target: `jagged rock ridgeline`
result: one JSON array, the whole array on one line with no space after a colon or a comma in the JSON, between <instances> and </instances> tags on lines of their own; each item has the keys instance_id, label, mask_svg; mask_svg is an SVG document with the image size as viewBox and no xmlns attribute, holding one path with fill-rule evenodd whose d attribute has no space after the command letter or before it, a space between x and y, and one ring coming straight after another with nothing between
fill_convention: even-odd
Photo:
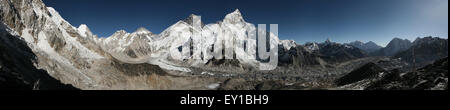
<instances>
[{"instance_id":1,"label":"jagged rock ridgeline","mask_svg":"<svg viewBox=\"0 0 450 110\"><path fill-rule=\"evenodd\" d=\"M38 69L32 64L37 60L35 55L23 40L19 39L20 37L12 35L7 32L7 26L2 23L0 26L0 90L4 89L7 90L37 90L60 89L75 90L78 89L69 84L63 84L58 80L50 76L46 70Z\"/></svg>"},{"instance_id":2,"label":"jagged rock ridgeline","mask_svg":"<svg viewBox=\"0 0 450 110\"><path fill-rule=\"evenodd\" d=\"M132 62L125 62L121 59L128 59L128 56L136 56L136 59L147 50L136 43L132 45L133 49L125 49L129 52L121 55L113 55L106 49L104 45L99 45L105 40L97 38L97 36L92 34L86 25L81 25L77 28L73 26L62 18L55 9L48 7L40 0L2 0L0 3L0 15L1 23L5 25L1 32L2 35L10 34L18 39L23 41L25 45L20 45L28 47L36 60L26 64L48 73L46 74L60 81L64 84L70 84L79 89L211 89L207 86L217 80L213 78L203 78L177 77L168 74L166 70L163 70L158 66L146 63ZM42 84L46 76L40 76L31 78L26 80L25 86L32 84L41 79ZM140 29L135 34L142 38L152 34L148 30ZM27 74L20 71L11 71L20 75L26 76ZM34 68L24 68L31 72ZM6 40L6 35L1 37ZM4 52L9 52L10 50L5 50ZM13 57L21 57L19 56L10 56ZM51 89L59 89L57 88L48 88ZM3 64L2 68L6 68ZM118 42L124 42L119 40ZM9 55L9 53L3 53Z\"/></svg>"},{"instance_id":3,"label":"jagged rock ridgeline","mask_svg":"<svg viewBox=\"0 0 450 110\"><path fill-rule=\"evenodd\" d=\"M399 58L404 61L411 63L416 63L418 67L425 65L430 64L434 61L448 56L448 39L444 39L436 37L434 37L428 36L430 37L418 38L412 43L412 44L410 48L404 51L396 53L394 56L395 58ZM414 59L415 61L412 60Z\"/></svg>"},{"instance_id":4,"label":"jagged rock ridgeline","mask_svg":"<svg viewBox=\"0 0 450 110\"><path fill-rule=\"evenodd\" d=\"M369 54L370 53L371 53L380 49L382 48L384 48L371 41L364 43L360 41L356 41L352 42L348 43L348 44L358 48L364 51Z\"/></svg>"},{"instance_id":5,"label":"jagged rock ridgeline","mask_svg":"<svg viewBox=\"0 0 450 110\"><path fill-rule=\"evenodd\" d=\"M213 59L220 60L223 58L216 58L208 53L208 51L220 52L226 49L226 53L222 52L225 57L231 56L234 59L238 61L239 65L244 65L242 66L257 68L260 62L261 61L256 60L256 55L249 53L256 53L257 46L256 45L256 38L249 37L252 35L256 35L257 28L252 24L245 21L239 10L238 10L226 15L222 22L210 24L202 24L200 16L194 15L190 15L187 19L179 21L159 34L154 34L144 35L147 37L139 37L139 34L135 34L133 33L129 34L123 31L116 32L115 34L110 37L99 41L108 46L104 46L106 51L110 52L113 56L121 60L131 59L137 62L145 62L150 60L148 59L161 59L170 61L176 63L180 63L184 65L196 67L203 67ZM171 53L174 51L178 51L186 48L191 55L183 59L175 58ZM271 50L278 49L278 36L276 36L272 33L269 33L270 45ZM234 46L245 42L245 47ZM194 22L200 22L200 26L196 28ZM195 36L194 33L200 33L202 36ZM134 43L134 41L138 41L141 43ZM109 45L120 45L115 47ZM230 50L232 54L228 55L228 54ZM119 55L125 53L128 55ZM118 58L122 56L126 58ZM134 45L140 45L138 46L132 46ZM144 50L142 51L136 51L138 50ZM190 41L191 43L187 45Z\"/></svg>"},{"instance_id":6,"label":"jagged rock ridgeline","mask_svg":"<svg viewBox=\"0 0 450 110\"><path fill-rule=\"evenodd\" d=\"M306 43L303 45L298 45L293 41L285 40L281 40L279 48L280 65L289 64L294 65L298 67L302 67L314 65L327 66L325 65L332 64L341 63L345 61L366 57L369 55L361 49L356 47L349 44L343 44L331 41L329 39L321 43L311 42Z\"/></svg>"}]
</instances>

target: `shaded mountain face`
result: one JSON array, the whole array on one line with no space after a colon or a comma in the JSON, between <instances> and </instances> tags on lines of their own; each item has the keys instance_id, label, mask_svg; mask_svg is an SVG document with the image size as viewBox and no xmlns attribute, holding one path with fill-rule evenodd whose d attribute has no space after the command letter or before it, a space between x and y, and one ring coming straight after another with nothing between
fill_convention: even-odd
<instances>
[{"instance_id":1,"label":"shaded mountain face","mask_svg":"<svg viewBox=\"0 0 450 110\"><path fill-rule=\"evenodd\" d=\"M226 15L223 21L211 24L201 25L206 30L201 34L207 34L207 36L201 39L192 36L194 31L198 31L194 25L186 22L193 21L198 16L192 15L188 19L179 21L168 28L160 34L154 34L147 30L142 28L130 33L123 31L119 31L107 38L99 38L91 32L87 25L82 25L75 27L62 18L56 10L50 7L46 7L41 0L25 1L3 0L0 3L0 17L3 24L11 30L4 33L13 35L23 41L35 56L36 60L32 63L34 67L47 71L49 76L59 80L64 84L71 84L76 87L82 89L216 89L208 86L213 83L217 83L220 79L213 77L200 78L192 77L177 77L187 75L208 73L202 65L206 65L214 68L221 72L228 73L245 73L244 67L256 67L261 61L254 59L249 59L243 58L236 60L228 60L216 59L216 61L208 60L203 53L208 50L190 53L194 56L197 55L202 56L203 60L192 60L192 57L185 60L174 59L169 56L170 50L177 50L184 45L189 49L201 47L217 47L214 40L219 39L231 42L244 42L248 44L256 44L256 39L244 39L257 31L254 25L245 21L242 14L238 10ZM283 49L284 54L279 56L288 56L287 60L290 65L296 65L301 67L310 65L314 65L323 63L318 54L301 46L297 46L295 42L291 41L285 41L278 44L278 37L272 33L267 32L271 51L278 48ZM257 45L244 48L231 48L236 57L257 57L254 55L248 54L243 50L251 50L256 52ZM196 45L192 44L186 46L184 40L191 40L205 43Z\"/></svg>"},{"instance_id":2,"label":"shaded mountain face","mask_svg":"<svg viewBox=\"0 0 450 110\"><path fill-rule=\"evenodd\" d=\"M410 40L405 39L393 38L386 47L374 52L370 53L373 56L393 56L399 52L401 52L406 50L410 48L412 44Z\"/></svg>"},{"instance_id":3,"label":"shaded mountain face","mask_svg":"<svg viewBox=\"0 0 450 110\"><path fill-rule=\"evenodd\" d=\"M318 43L314 42L307 42L309 43L305 43L304 46L306 48L309 50L314 52L318 52L318 51L320 48Z\"/></svg>"},{"instance_id":4,"label":"shaded mountain face","mask_svg":"<svg viewBox=\"0 0 450 110\"><path fill-rule=\"evenodd\" d=\"M131 63L144 63L145 61L153 51L150 44L149 44L153 39L156 35L144 28L140 28L133 33L129 33L123 30L121 30L116 32L111 36L107 38L102 38L97 41L98 43L102 48L104 50L115 58L121 61Z\"/></svg>"},{"instance_id":5,"label":"shaded mountain face","mask_svg":"<svg viewBox=\"0 0 450 110\"><path fill-rule=\"evenodd\" d=\"M251 38L250 35L256 35L256 27L252 24L245 21L239 10L234 11L234 12L227 14L223 20L219 22L210 24L204 24L201 21L201 17L196 15L191 15L187 18L179 21L163 31L161 34L145 34L141 37L138 36L141 34L129 33L120 31L106 39L101 39L99 42L104 45L103 48L115 58L125 62L140 62L138 63L147 62L154 63L153 60L163 60L171 63L175 63L192 67L203 67L210 64L209 62L213 60L218 61L224 58L215 58L211 55L211 51L218 52L222 52L222 55L231 56L240 63L235 65L241 65L253 68L258 68L260 61L256 60L256 55L245 52L248 51L255 53L256 51L256 38ZM270 49L274 50L278 48L278 36L276 36L272 33L268 32L270 41ZM171 53L181 52L181 50L185 50L190 54L185 58L177 58L177 56ZM235 46L229 43L233 43L239 45L238 43L244 43L248 45L247 47L241 47ZM200 25L197 28L193 22L199 22ZM226 50L231 50L226 52L231 54L226 54L221 51ZM201 51L193 51L197 49Z\"/></svg>"},{"instance_id":6,"label":"shaded mountain face","mask_svg":"<svg viewBox=\"0 0 450 110\"><path fill-rule=\"evenodd\" d=\"M347 44L342 44L334 42L328 40L322 43L306 43L303 45L299 45L293 46L293 44L286 43L287 41L281 41L279 48L279 54L280 66L287 64L291 64L298 67L301 67L317 65L324 66L330 63L333 64L351 60L361 58L367 57L367 54L362 50L351 45Z\"/></svg>"},{"instance_id":7,"label":"shaded mountain face","mask_svg":"<svg viewBox=\"0 0 450 110\"><path fill-rule=\"evenodd\" d=\"M360 49L367 53L371 53L380 49L382 48L384 47L382 47L371 41L370 41L366 43L364 43L360 41L355 41L347 44L350 45L351 45Z\"/></svg>"},{"instance_id":8,"label":"shaded mountain face","mask_svg":"<svg viewBox=\"0 0 450 110\"><path fill-rule=\"evenodd\" d=\"M413 63L413 59L415 59L416 64L419 66L427 64L431 64L434 61L448 56L448 39L444 39L436 37L430 37L419 38L415 40L410 48L404 51L398 53L393 57L397 58L401 58L404 61L411 63Z\"/></svg>"}]
</instances>

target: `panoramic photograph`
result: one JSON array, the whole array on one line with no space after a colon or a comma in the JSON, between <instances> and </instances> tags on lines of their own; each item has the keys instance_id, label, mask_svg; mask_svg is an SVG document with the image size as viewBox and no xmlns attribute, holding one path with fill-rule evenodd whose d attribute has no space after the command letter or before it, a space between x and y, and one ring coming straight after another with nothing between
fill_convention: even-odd
<instances>
[{"instance_id":1,"label":"panoramic photograph","mask_svg":"<svg viewBox=\"0 0 450 110\"><path fill-rule=\"evenodd\" d=\"M0 0L0 90L332 90L448 90L448 0L247 0L243 1L239 0Z\"/></svg>"}]
</instances>

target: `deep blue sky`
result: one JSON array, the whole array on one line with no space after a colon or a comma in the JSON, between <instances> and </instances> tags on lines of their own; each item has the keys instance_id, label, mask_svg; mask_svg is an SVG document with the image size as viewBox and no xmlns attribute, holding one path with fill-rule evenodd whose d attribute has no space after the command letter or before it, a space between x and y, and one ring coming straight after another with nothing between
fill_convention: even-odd
<instances>
[{"instance_id":1,"label":"deep blue sky","mask_svg":"<svg viewBox=\"0 0 450 110\"><path fill-rule=\"evenodd\" d=\"M232 12L236 9L240 10L246 21L255 24L279 24L279 33L280 39L286 39L295 40L300 43L311 41L321 42L329 38L334 41L339 42L348 42L356 40L365 41L373 41L383 46L387 44L393 37L405 38L413 40L417 37L430 36L436 36L448 38L448 0L44 0L47 6L53 7L68 21L75 26L82 24L87 24L93 33L103 37L111 36L116 30L125 30L129 32L135 31L138 27L145 27L155 33L159 33L174 23L187 17L191 14L201 15L204 23L214 23L223 19L226 14Z\"/></svg>"}]
</instances>

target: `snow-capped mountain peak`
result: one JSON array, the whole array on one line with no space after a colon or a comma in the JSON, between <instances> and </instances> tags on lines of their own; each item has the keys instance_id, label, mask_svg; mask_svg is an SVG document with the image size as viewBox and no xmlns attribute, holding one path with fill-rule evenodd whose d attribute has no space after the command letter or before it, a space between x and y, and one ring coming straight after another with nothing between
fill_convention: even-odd
<instances>
[{"instance_id":1,"label":"snow-capped mountain peak","mask_svg":"<svg viewBox=\"0 0 450 110\"><path fill-rule=\"evenodd\" d=\"M137 29L134 33L139 34L152 34L152 32L147 29L143 27L141 27Z\"/></svg>"},{"instance_id":2,"label":"snow-capped mountain peak","mask_svg":"<svg viewBox=\"0 0 450 110\"><path fill-rule=\"evenodd\" d=\"M194 25L192 24L194 19L195 18L200 19L200 22L201 26L204 26L203 22L201 20L201 16L193 14L192 13L189 17L181 21L183 21L183 22L188 24L192 26Z\"/></svg>"},{"instance_id":3,"label":"snow-capped mountain peak","mask_svg":"<svg viewBox=\"0 0 450 110\"><path fill-rule=\"evenodd\" d=\"M78 31L82 37L92 36L93 34L92 33L86 24L81 24L78 28L77 27Z\"/></svg>"},{"instance_id":4,"label":"snow-capped mountain peak","mask_svg":"<svg viewBox=\"0 0 450 110\"><path fill-rule=\"evenodd\" d=\"M305 47L310 50L313 51L319 50L320 49L319 45L315 42L307 42L309 43L305 43Z\"/></svg>"},{"instance_id":5,"label":"snow-capped mountain peak","mask_svg":"<svg viewBox=\"0 0 450 110\"><path fill-rule=\"evenodd\" d=\"M327 38L327 40L319 44L322 45L335 45L339 43L334 42L329 38Z\"/></svg>"},{"instance_id":6,"label":"snow-capped mountain peak","mask_svg":"<svg viewBox=\"0 0 450 110\"><path fill-rule=\"evenodd\" d=\"M347 44L350 45L365 51L366 53L370 53L378 50L382 48L382 47L371 41L370 41L366 43L356 40L358 41L351 42Z\"/></svg>"},{"instance_id":7,"label":"snow-capped mountain peak","mask_svg":"<svg viewBox=\"0 0 450 110\"><path fill-rule=\"evenodd\" d=\"M117 36L125 34L129 34L127 31L123 30L118 30L120 31L116 31L112 36Z\"/></svg>"},{"instance_id":8,"label":"snow-capped mountain peak","mask_svg":"<svg viewBox=\"0 0 450 110\"><path fill-rule=\"evenodd\" d=\"M289 50L293 47L296 47L297 45L295 41L291 40L279 40L279 44L283 46L285 49Z\"/></svg>"},{"instance_id":9,"label":"snow-capped mountain peak","mask_svg":"<svg viewBox=\"0 0 450 110\"><path fill-rule=\"evenodd\" d=\"M240 11L238 10L240 9L236 9L235 11L231 13L226 15L224 20L223 21L224 23L228 23L233 24L242 23L246 21L244 20L242 15Z\"/></svg>"},{"instance_id":10,"label":"snow-capped mountain peak","mask_svg":"<svg viewBox=\"0 0 450 110\"><path fill-rule=\"evenodd\" d=\"M59 24L65 20L60 16L60 15L55 9L51 7L47 7L47 9L50 13L50 16L53 21L55 21L56 24Z\"/></svg>"}]
</instances>

